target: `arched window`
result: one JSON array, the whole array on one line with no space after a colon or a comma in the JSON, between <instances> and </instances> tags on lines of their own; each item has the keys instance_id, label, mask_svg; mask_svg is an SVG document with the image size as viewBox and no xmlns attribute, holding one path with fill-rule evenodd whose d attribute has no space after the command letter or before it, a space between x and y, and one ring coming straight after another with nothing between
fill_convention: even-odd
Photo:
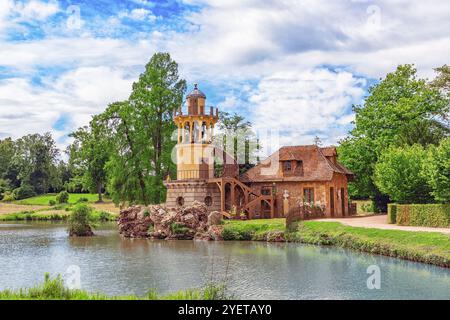
<instances>
[{"instance_id":1,"label":"arched window","mask_svg":"<svg viewBox=\"0 0 450 320\"><path fill-rule=\"evenodd\" d=\"M207 126L206 122L204 122L202 123L201 140L204 141L206 140L208 135L207 130Z\"/></svg>"},{"instance_id":2,"label":"arched window","mask_svg":"<svg viewBox=\"0 0 450 320\"><path fill-rule=\"evenodd\" d=\"M194 122L193 125L193 141L191 142L198 142L199 140L199 126L197 122Z\"/></svg>"},{"instance_id":3,"label":"arched window","mask_svg":"<svg viewBox=\"0 0 450 320\"><path fill-rule=\"evenodd\" d=\"M178 206L183 206L184 204L184 198L180 196L176 199L176 202Z\"/></svg>"},{"instance_id":4,"label":"arched window","mask_svg":"<svg viewBox=\"0 0 450 320\"><path fill-rule=\"evenodd\" d=\"M213 202L213 200L211 196L206 196L204 200L205 204L208 206L212 206Z\"/></svg>"},{"instance_id":5,"label":"arched window","mask_svg":"<svg viewBox=\"0 0 450 320\"><path fill-rule=\"evenodd\" d=\"M190 143L190 123L188 122L185 123L184 131L184 135L183 142L186 143Z\"/></svg>"}]
</instances>

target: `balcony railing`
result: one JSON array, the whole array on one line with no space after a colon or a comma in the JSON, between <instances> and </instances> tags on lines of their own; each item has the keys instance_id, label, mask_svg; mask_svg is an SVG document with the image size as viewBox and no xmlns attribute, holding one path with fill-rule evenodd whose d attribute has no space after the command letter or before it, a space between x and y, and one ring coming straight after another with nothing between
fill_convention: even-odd
<instances>
[{"instance_id":1,"label":"balcony railing","mask_svg":"<svg viewBox=\"0 0 450 320\"><path fill-rule=\"evenodd\" d=\"M206 169L202 169L198 170L181 170L177 172L177 180L183 180L202 179L207 179L212 178L213 174L213 172L212 171L210 175L210 170Z\"/></svg>"}]
</instances>

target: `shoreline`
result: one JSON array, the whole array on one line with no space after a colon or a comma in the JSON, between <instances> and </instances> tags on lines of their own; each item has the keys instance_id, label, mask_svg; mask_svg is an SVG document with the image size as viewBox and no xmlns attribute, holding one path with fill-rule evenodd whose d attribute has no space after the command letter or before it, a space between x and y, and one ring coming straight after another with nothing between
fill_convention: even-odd
<instances>
[{"instance_id":1,"label":"shoreline","mask_svg":"<svg viewBox=\"0 0 450 320\"><path fill-rule=\"evenodd\" d=\"M348 226L339 222L310 220L299 222L296 231L288 232L285 227L285 219L259 219L257 220L227 220L218 226L221 230L221 238L212 241L248 241L281 242L299 243L315 245L340 247L356 251L392 257L410 261L428 264L446 268L450 268L450 236L439 232L409 231ZM3 222L26 221L49 221L65 222L64 218L52 219L51 215L46 215L45 219L37 219L27 214L20 214L22 219L4 219Z\"/></svg>"},{"instance_id":2,"label":"shoreline","mask_svg":"<svg viewBox=\"0 0 450 320\"><path fill-rule=\"evenodd\" d=\"M280 223L253 224L249 221L234 221L226 222L223 226L224 241L240 241L244 240L276 242L287 242L339 247L367 253L375 254L443 267L450 268L450 236L440 233L391 230L347 226L337 222L316 221L312 220L299 222L296 230L288 233L284 228L280 228Z\"/></svg>"}]
</instances>

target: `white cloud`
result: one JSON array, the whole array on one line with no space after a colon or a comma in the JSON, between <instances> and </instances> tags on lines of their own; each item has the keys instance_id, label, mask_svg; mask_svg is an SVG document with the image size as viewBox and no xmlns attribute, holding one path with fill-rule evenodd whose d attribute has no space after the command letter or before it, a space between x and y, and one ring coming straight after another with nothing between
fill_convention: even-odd
<instances>
[{"instance_id":1,"label":"white cloud","mask_svg":"<svg viewBox=\"0 0 450 320\"><path fill-rule=\"evenodd\" d=\"M58 138L89 122L92 115L103 111L109 103L128 98L133 80L128 77L126 70L101 67L78 68L65 74L53 81L48 80L43 86L35 87L28 81L19 78L0 80L0 132L16 138L26 134L35 132L42 133L50 131ZM67 127L62 131L52 129L53 124L63 115L69 115ZM59 144L63 147L64 143Z\"/></svg>"},{"instance_id":2,"label":"white cloud","mask_svg":"<svg viewBox=\"0 0 450 320\"><path fill-rule=\"evenodd\" d=\"M346 130L353 119L349 113L352 104L361 100L364 94L365 80L354 76L350 73L345 71L333 72L327 69L316 69L304 72L298 72L294 71L278 73L262 79L257 88L255 94L249 99L252 105L251 112L252 121L256 130L261 131L271 130L275 133L279 133L281 138L281 145L298 144L312 144L315 134L325 136L327 143L335 143Z\"/></svg>"},{"instance_id":3,"label":"white cloud","mask_svg":"<svg viewBox=\"0 0 450 320\"><path fill-rule=\"evenodd\" d=\"M0 65L18 72L25 77L0 81L0 132L14 132L21 133L48 130L62 111L74 115L74 124L86 124L90 114L101 111L108 101L127 95L130 89L131 78L135 80L155 51L169 51L179 64L182 76L190 81L208 81L210 85L221 86L221 92L226 92L218 106L234 111L240 110L242 96L236 90L245 90L245 96L251 95L249 109L251 119L257 127L282 128L291 130L291 135L283 138L285 144L311 143L315 134L321 136L325 143L332 143L343 137L353 116L348 113L351 104L363 99L362 77L378 78L395 69L398 64L415 63L421 76L432 77L432 68L449 62L450 50L450 1L400 1L377 0L370 1L280 0L257 1L253 0L190 0L184 2L206 5L201 9L186 15L188 32L178 32L169 28L154 31L133 42L109 37L93 38L87 29L67 37L62 36L24 42L12 42L0 41ZM45 87L35 87L28 81L38 67L68 68L64 75L44 79ZM122 12L108 21L116 25L124 18L147 22L155 19L152 11L142 8ZM12 1L0 0L0 33L12 23L10 13L17 7ZM50 16L57 9L52 1L47 8L40 8L35 0L24 4L35 3L25 10L25 16L34 15L40 19ZM31 115L30 120L13 120L10 110L20 110ZM341 68L332 73L326 66Z\"/></svg>"},{"instance_id":4,"label":"white cloud","mask_svg":"<svg viewBox=\"0 0 450 320\"><path fill-rule=\"evenodd\" d=\"M46 2L32 0L27 2L23 2L13 1L12 4L12 13L18 15L21 21L33 20L37 20L41 21L46 19L50 16L53 15L59 11L59 4L54 0Z\"/></svg>"},{"instance_id":5,"label":"white cloud","mask_svg":"<svg viewBox=\"0 0 450 320\"><path fill-rule=\"evenodd\" d=\"M53 0L46 2L35 0L28 1L26 2L10 0L0 0L0 39L4 37L7 30L18 27L18 23L25 22L41 22L60 11L59 4Z\"/></svg>"},{"instance_id":6,"label":"white cloud","mask_svg":"<svg viewBox=\"0 0 450 320\"><path fill-rule=\"evenodd\" d=\"M153 21L157 20L155 15L153 15L152 11L144 8L134 8L136 9L128 10L124 10L119 13L119 18L129 18L135 20L146 20Z\"/></svg>"}]
</instances>

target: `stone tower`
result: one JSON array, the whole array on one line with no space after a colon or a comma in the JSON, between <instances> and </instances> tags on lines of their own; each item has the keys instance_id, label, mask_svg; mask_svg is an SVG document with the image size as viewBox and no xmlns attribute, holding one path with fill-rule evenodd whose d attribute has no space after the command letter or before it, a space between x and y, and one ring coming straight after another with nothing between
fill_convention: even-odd
<instances>
[{"instance_id":1,"label":"stone tower","mask_svg":"<svg viewBox=\"0 0 450 320\"><path fill-rule=\"evenodd\" d=\"M184 114L181 106L174 115L174 121L178 129L178 136L176 148L177 162L177 180L171 181L166 179L165 184L167 188L167 196L166 205L169 207L179 207L184 205L188 205L195 200L206 203L211 211L220 209L220 193L216 185L208 183L208 180L214 178L214 162L215 150L212 140L214 133L214 127L218 120L218 108L210 107L206 109L206 96L195 83L193 91L186 96L187 108L187 113Z\"/></svg>"},{"instance_id":2,"label":"stone tower","mask_svg":"<svg viewBox=\"0 0 450 320\"><path fill-rule=\"evenodd\" d=\"M205 105L206 97L203 92L199 90L196 83L192 92L187 95L187 114L183 114L181 108L174 117L174 121L178 129L177 158L177 180L208 179L214 177L214 149L212 145L212 140L214 132L214 127L218 120L218 109L210 107L207 113Z\"/></svg>"}]
</instances>

